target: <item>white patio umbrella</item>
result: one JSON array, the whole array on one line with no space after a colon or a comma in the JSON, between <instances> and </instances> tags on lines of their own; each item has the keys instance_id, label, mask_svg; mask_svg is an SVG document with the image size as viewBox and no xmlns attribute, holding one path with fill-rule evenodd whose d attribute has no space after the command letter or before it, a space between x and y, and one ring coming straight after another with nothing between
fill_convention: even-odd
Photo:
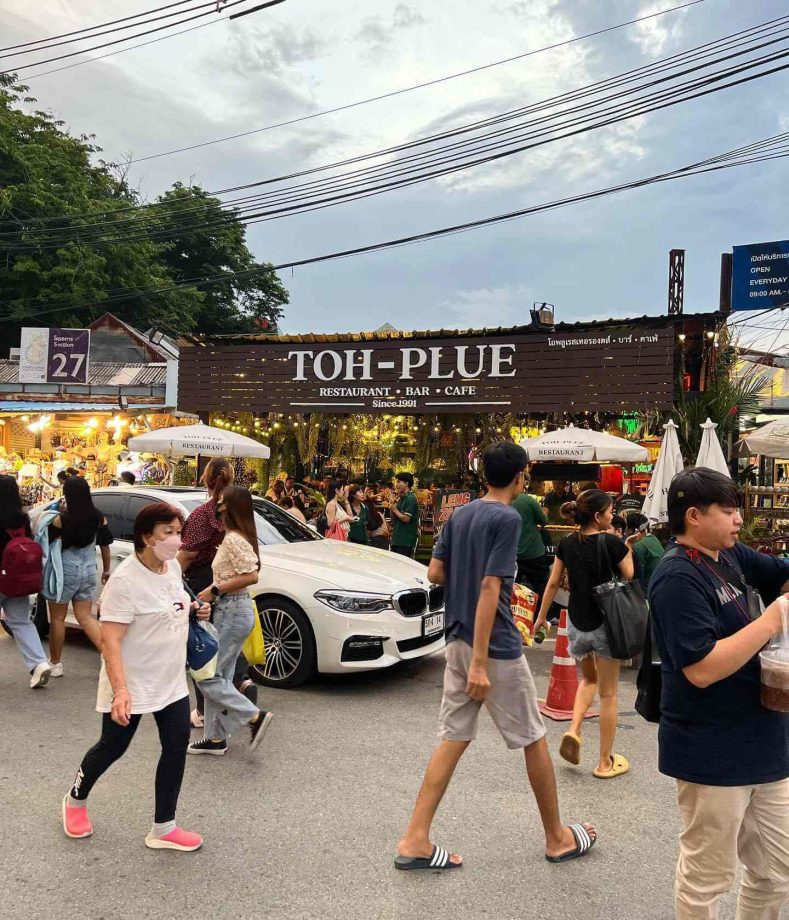
<instances>
[{"instance_id":1,"label":"white patio umbrella","mask_svg":"<svg viewBox=\"0 0 789 920\"><path fill-rule=\"evenodd\" d=\"M736 444L736 451L738 456L746 456L757 455L780 459L789 459L789 420L776 420L748 434Z\"/></svg>"},{"instance_id":2,"label":"white patio umbrella","mask_svg":"<svg viewBox=\"0 0 789 920\"><path fill-rule=\"evenodd\" d=\"M270 448L253 439L234 432L202 424L156 429L130 438L127 445L131 451L162 454L169 457L186 456L197 456L244 457L266 459L270 457Z\"/></svg>"},{"instance_id":3,"label":"white patio umbrella","mask_svg":"<svg viewBox=\"0 0 789 920\"><path fill-rule=\"evenodd\" d=\"M628 463L644 462L649 458L647 449L623 438L587 429L570 426L537 437L522 440L520 444L526 451L530 461L548 462L553 461Z\"/></svg>"},{"instance_id":4,"label":"white patio umbrella","mask_svg":"<svg viewBox=\"0 0 789 920\"><path fill-rule=\"evenodd\" d=\"M703 430L703 435L695 466L712 469L730 477L730 471L719 440L715 432L717 424L708 419L700 426Z\"/></svg>"},{"instance_id":5,"label":"white patio umbrella","mask_svg":"<svg viewBox=\"0 0 789 920\"><path fill-rule=\"evenodd\" d=\"M667 504L667 495L670 484L675 475L683 470L684 466L677 436L677 426L670 418L664 427L664 433L659 454L648 488L642 511L651 523L664 523L668 521Z\"/></svg>"}]
</instances>

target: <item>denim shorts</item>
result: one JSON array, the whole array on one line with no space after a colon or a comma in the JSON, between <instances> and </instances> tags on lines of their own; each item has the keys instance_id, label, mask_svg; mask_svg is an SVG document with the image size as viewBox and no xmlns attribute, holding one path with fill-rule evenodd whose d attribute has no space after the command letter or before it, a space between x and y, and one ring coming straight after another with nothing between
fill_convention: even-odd
<instances>
[{"instance_id":1,"label":"denim shorts","mask_svg":"<svg viewBox=\"0 0 789 920\"><path fill-rule=\"evenodd\" d=\"M95 543L86 547L66 549L62 554L63 576L63 589L58 603L65 604L72 600L83 601L92 601L95 595L97 582L96 576L97 571Z\"/></svg>"},{"instance_id":2,"label":"denim shorts","mask_svg":"<svg viewBox=\"0 0 789 920\"><path fill-rule=\"evenodd\" d=\"M576 659L582 659L593 653L599 657L609 659L613 658L606 634L604 624L591 631L580 631L568 620L567 631L568 629L569 650L572 657Z\"/></svg>"}]
</instances>

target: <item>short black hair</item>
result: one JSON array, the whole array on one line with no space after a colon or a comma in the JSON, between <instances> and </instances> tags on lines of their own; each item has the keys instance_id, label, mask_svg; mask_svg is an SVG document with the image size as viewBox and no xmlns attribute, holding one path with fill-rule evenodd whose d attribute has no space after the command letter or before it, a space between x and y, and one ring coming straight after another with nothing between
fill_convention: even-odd
<instances>
[{"instance_id":1,"label":"short black hair","mask_svg":"<svg viewBox=\"0 0 789 920\"><path fill-rule=\"evenodd\" d=\"M741 494L739 488L732 479L717 471L701 467L687 469L677 474L671 482L667 495L669 526L672 534L681 535L686 531L685 515L690 508L694 507L704 512L714 503L724 508L738 508L741 503Z\"/></svg>"},{"instance_id":2,"label":"short black hair","mask_svg":"<svg viewBox=\"0 0 789 920\"><path fill-rule=\"evenodd\" d=\"M133 486L136 481L136 475L130 471L124 471L119 474L119 479Z\"/></svg>"},{"instance_id":3,"label":"short black hair","mask_svg":"<svg viewBox=\"0 0 789 920\"><path fill-rule=\"evenodd\" d=\"M624 531L627 527L627 523L625 519L622 515L618 514L614 514L612 518L612 528Z\"/></svg>"},{"instance_id":4,"label":"short black hair","mask_svg":"<svg viewBox=\"0 0 789 920\"><path fill-rule=\"evenodd\" d=\"M412 474L408 472L400 472L395 475L395 479L402 482L406 483L411 490L414 483L414 478Z\"/></svg>"},{"instance_id":5,"label":"short black hair","mask_svg":"<svg viewBox=\"0 0 789 920\"><path fill-rule=\"evenodd\" d=\"M639 512L632 512L627 515L627 526L629 530L636 531L648 523L648 518L643 514Z\"/></svg>"},{"instance_id":6,"label":"short black hair","mask_svg":"<svg viewBox=\"0 0 789 920\"><path fill-rule=\"evenodd\" d=\"M528 462L526 451L518 445L509 441L502 441L490 445L483 454L483 465L485 478L489 485L495 488L503 488L511 484L517 475L525 470Z\"/></svg>"}]
</instances>

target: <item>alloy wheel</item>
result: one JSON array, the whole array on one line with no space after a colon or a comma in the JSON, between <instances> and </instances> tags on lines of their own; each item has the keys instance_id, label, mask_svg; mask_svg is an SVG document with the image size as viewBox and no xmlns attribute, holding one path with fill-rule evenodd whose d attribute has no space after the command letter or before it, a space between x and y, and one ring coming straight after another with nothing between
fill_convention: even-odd
<instances>
[{"instance_id":1,"label":"alloy wheel","mask_svg":"<svg viewBox=\"0 0 789 920\"><path fill-rule=\"evenodd\" d=\"M292 676L298 668L304 653L302 636L299 626L287 611L277 607L261 607L259 613L266 651L266 659L263 665L257 666L256 670L265 678L274 682L280 682Z\"/></svg>"}]
</instances>

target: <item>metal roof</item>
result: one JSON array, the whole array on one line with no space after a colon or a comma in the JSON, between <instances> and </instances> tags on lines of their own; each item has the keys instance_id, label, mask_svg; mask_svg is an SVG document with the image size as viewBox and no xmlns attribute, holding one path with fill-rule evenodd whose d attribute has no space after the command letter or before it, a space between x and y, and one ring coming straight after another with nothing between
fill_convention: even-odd
<instances>
[{"instance_id":1,"label":"metal roof","mask_svg":"<svg viewBox=\"0 0 789 920\"><path fill-rule=\"evenodd\" d=\"M333 333L322 334L316 333L269 335L263 333L218 335L204 337L188 335L179 340L179 344L190 345L209 344L226 345L259 342L298 344L322 344L348 342L370 342L379 341L496 336L575 332L594 328L623 326L664 327L669 324L698 321L721 322L724 318L720 312L671 315L664 314L629 318L610 318L606 320L586 320L573 323L558 323L550 330L535 328L530 324L505 327L485 327L474 329L448 329L413 331L384 331Z\"/></svg>"},{"instance_id":2,"label":"metal roof","mask_svg":"<svg viewBox=\"0 0 789 920\"><path fill-rule=\"evenodd\" d=\"M132 364L101 362L91 362L89 366L88 386L149 387L166 386L167 364ZM19 361L0 360L0 384L19 384ZM25 386L35 387L34 383Z\"/></svg>"},{"instance_id":3,"label":"metal roof","mask_svg":"<svg viewBox=\"0 0 789 920\"><path fill-rule=\"evenodd\" d=\"M78 412L82 413L93 412L106 412L117 413L121 411L116 403L104 402L100 403L82 402L76 403L37 401L8 401L0 400L0 414L5 413L34 412L48 413ZM154 410L158 412L165 412L169 411L160 403L147 403L132 403L127 410Z\"/></svg>"}]
</instances>

